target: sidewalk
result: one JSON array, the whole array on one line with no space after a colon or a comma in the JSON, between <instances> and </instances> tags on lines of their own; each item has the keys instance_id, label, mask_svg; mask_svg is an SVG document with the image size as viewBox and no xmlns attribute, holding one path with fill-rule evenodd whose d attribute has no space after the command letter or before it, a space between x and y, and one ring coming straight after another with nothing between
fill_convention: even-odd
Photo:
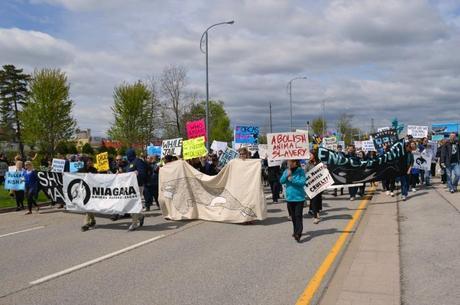
<instances>
[{"instance_id":1,"label":"sidewalk","mask_svg":"<svg viewBox=\"0 0 460 305\"><path fill-rule=\"evenodd\" d=\"M391 197L377 191L367 210L337 269L318 304L323 305L395 305L400 304L400 275L398 215L396 197Z\"/></svg>"}]
</instances>

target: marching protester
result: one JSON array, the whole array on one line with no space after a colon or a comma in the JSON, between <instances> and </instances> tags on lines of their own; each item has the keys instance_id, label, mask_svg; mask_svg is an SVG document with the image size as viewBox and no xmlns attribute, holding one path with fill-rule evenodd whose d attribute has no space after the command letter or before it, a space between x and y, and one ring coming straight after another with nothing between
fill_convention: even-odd
<instances>
[{"instance_id":1,"label":"marching protester","mask_svg":"<svg viewBox=\"0 0 460 305\"><path fill-rule=\"evenodd\" d=\"M287 206L291 216L293 225L293 236L296 241L299 242L303 231L303 210L305 199L305 191L304 187L306 182L306 178L304 170L301 167L299 160L288 160L288 168L284 172L280 179L280 183L286 185L286 192L285 197L287 202Z\"/></svg>"},{"instance_id":2,"label":"marching protester","mask_svg":"<svg viewBox=\"0 0 460 305\"><path fill-rule=\"evenodd\" d=\"M348 157L357 158L355 146L353 145L349 145L347 149L347 155ZM350 187L348 188L350 197L350 201L354 201L356 196L358 192L358 187Z\"/></svg>"},{"instance_id":3,"label":"marching protester","mask_svg":"<svg viewBox=\"0 0 460 305\"><path fill-rule=\"evenodd\" d=\"M136 157L136 153L134 149L128 148L126 155L128 160L128 164L126 172L136 172L137 180L141 198L143 195L144 187L146 179L147 174L147 170L146 165L144 161ZM140 227L142 227L144 223L144 215L141 213L131 213L132 222L127 231L133 231Z\"/></svg>"},{"instance_id":4,"label":"marching protester","mask_svg":"<svg viewBox=\"0 0 460 305\"><path fill-rule=\"evenodd\" d=\"M15 190L10 193L14 196L16 202L17 208L16 206L16 211L23 210L24 208L24 203L25 191L23 190ZM24 177L25 171L23 167L23 162L19 160L18 159L16 155L15 161L16 160L17 160L15 163L16 168L16 172L20 172Z\"/></svg>"},{"instance_id":5,"label":"marching protester","mask_svg":"<svg viewBox=\"0 0 460 305\"><path fill-rule=\"evenodd\" d=\"M150 208L153 204L154 199L159 210L158 194L159 182L159 174L158 157L154 155L155 156L148 156L147 161L148 161L147 168L147 176L145 184L144 192L145 204L145 210L150 212Z\"/></svg>"},{"instance_id":6,"label":"marching protester","mask_svg":"<svg viewBox=\"0 0 460 305\"><path fill-rule=\"evenodd\" d=\"M452 193L456 192L458 184L460 177L460 145L457 140L457 137L455 133L451 133L448 140L442 148L441 155L441 166L445 169L446 173L446 178L449 191Z\"/></svg>"},{"instance_id":7,"label":"marching protester","mask_svg":"<svg viewBox=\"0 0 460 305\"><path fill-rule=\"evenodd\" d=\"M412 153L413 147L412 149L413 146L411 142L410 142L405 145L406 152L406 156L403 164L405 166L403 175L398 178L400 178L401 186L401 191L402 199L404 202L407 198L410 184L409 179L414 161L414 157Z\"/></svg>"},{"instance_id":8,"label":"marching protester","mask_svg":"<svg viewBox=\"0 0 460 305\"><path fill-rule=\"evenodd\" d=\"M37 204L36 199L38 195L38 177L36 172L34 169L31 161L27 161L26 160L25 165L26 170L24 174L25 182L25 191L27 199L28 208L28 212L25 214L27 215L32 213L32 207L35 206L38 213L39 209L39 207Z\"/></svg>"},{"instance_id":9,"label":"marching protester","mask_svg":"<svg viewBox=\"0 0 460 305\"><path fill-rule=\"evenodd\" d=\"M94 229L96 225L95 214L93 213L87 212L86 214L85 212L84 224L81 228L82 233L83 232L87 231L90 229ZM84 162L84 166L77 172L84 173L97 173L97 169L93 166L93 162L91 158L85 158L83 162Z\"/></svg>"},{"instance_id":10,"label":"marching protester","mask_svg":"<svg viewBox=\"0 0 460 305\"><path fill-rule=\"evenodd\" d=\"M412 189L412 192L416 192L416 186L419 182L419 177L420 171L419 169L412 166L411 169L411 171L409 177L409 183ZM418 149L416 143L413 141L411 141L410 144L411 152L413 152L417 150Z\"/></svg>"},{"instance_id":11,"label":"marching protester","mask_svg":"<svg viewBox=\"0 0 460 305\"><path fill-rule=\"evenodd\" d=\"M268 167L267 173L268 171L267 177L270 187L271 190L273 203L277 204L280 196L281 185L280 187L280 176L281 170L279 165L276 166L270 167Z\"/></svg>"},{"instance_id":12,"label":"marching protester","mask_svg":"<svg viewBox=\"0 0 460 305\"><path fill-rule=\"evenodd\" d=\"M251 157L251 155L249 151L246 147L243 147L238 150L239 154L239 158L243 160L245 160Z\"/></svg>"},{"instance_id":13,"label":"marching protester","mask_svg":"<svg viewBox=\"0 0 460 305\"><path fill-rule=\"evenodd\" d=\"M442 165L443 162L441 158L441 154L447 141L444 139L442 139L439 143L436 156L438 160L440 166L441 174L441 182L442 184L446 184L447 182L447 173L446 175L447 170Z\"/></svg>"},{"instance_id":14,"label":"marching protester","mask_svg":"<svg viewBox=\"0 0 460 305\"><path fill-rule=\"evenodd\" d=\"M320 216L320 212L322 209L322 192L310 199L309 214L313 216L314 220L313 222L314 224L318 224L321 220ZM316 157L317 153L318 152L314 151L310 153L310 159L306 166L305 171L306 173L315 167L315 166L319 164L319 163Z\"/></svg>"},{"instance_id":15,"label":"marching protester","mask_svg":"<svg viewBox=\"0 0 460 305\"><path fill-rule=\"evenodd\" d=\"M342 157L343 156L345 156L345 154L344 154L342 145L339 144L337 147L337 151L338 155ZM336 197L337 195L337 193L338 191L336 187L333 192L333 196ZM340 195L343 195L344 188L340 188Z\"/></svg>"}]
</instances>

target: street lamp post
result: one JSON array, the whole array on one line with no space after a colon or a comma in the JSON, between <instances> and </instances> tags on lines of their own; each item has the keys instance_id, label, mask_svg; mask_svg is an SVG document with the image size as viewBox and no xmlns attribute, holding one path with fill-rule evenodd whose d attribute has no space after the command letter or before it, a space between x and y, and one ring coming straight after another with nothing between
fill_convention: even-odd
<instances>
[{"instance_id":1,"label":"street lamp post","mask_svg":"<svg viewBox=\"0 0 460 305\"><path fill-rule=\"evenodd\" d=\"M292 82L299 79L307 79L307 77L296 77L292 79L288 82L288 88L290 99L290 130L292 133L293 129L293 120L292 103Z\"/></svg>"},{"instance_id":2,"label":"street lamp post","mask_svg":"<svg viewBox=\"0 0 460 305\"><path fill-rule=\"evenodd\" d=\"M201 37L200 44L200 48L201 52L205 54L206 60L206 147L209 151L209 133L210 129L209 120L209 91L208 70L208 31L215 26L228 24L229 25L234 24L234 23L233 19L232 21L217 23L212 25L205 30ZM203 44L205 44L205 50L203 50Z\"/></svg>"}]
</instances>

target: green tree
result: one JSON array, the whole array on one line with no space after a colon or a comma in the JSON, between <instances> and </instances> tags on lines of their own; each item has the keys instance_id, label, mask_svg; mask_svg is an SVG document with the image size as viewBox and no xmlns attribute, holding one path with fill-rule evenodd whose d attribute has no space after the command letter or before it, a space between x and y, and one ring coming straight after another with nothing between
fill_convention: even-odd
<instances>
[{"instance_id":1,"label":"green tree","mask_svg":"<svg viewBox=\"0 0 460 305\"><path fill-rule=\"evenodd\" d=\"M73 102L70 98L69 93L69 84L66 75L58 69L41 69L34 72L30 86L30 95L28 101L23 110L21 116L24 127L24 138L27 143L31 144L35 144L43 151L47 151L51 157L55 154L57 144L70 138L74 131L76 123L71 114L73 106Z\"/></svg>"},{"instance_id":2,"label":"green tree","mask_svg":"<svg viewBox=\"0 0 460 305\"><path fill-rule=\"evenodd\" d=\"M89 143L85 143L82 147L82 152L83 154L94 155L94 150L90 144Z\"/></svg>"},{"instance_id":3,"label":"green tree","mask_svg":"<svg viewBox=\"0 0 460 305\"><path fill-rule=\"evenodd\" d=\"M344 113L342 113L339 117L336 124L337 130L337 132L341 135L343 140L347 144L352 144L352 143L354 139L359 137L360 131L359 129L353 127L352 124L353 115Z\"/></svg>"},{"instance_id":4,"label":"green tree","mask_svg":"<svg viewBox=\"0 0 460 305\"><path fill-rule=\"evenodd\" d=\"M151 109L149 101L151 100L151 93L145 84L140 81L134 84L122 84L115 88L114 95L114 104L112 107L114 117L114 121L108 132L109 136L113 139L118 140L130 147L132 144L145 143L148 137L149 127L146 123L150 118L150 113Z\"/></svg>"},{"instance_id":5,"label":"green tree","mask_svg":"<svg viewBox=\"0 0 460 305\"><path fill-rule=\"evenodd\" d=\"M224 108L224 103L221 101L218 102L214 101L209 101L209 110L210 114L209 119L210 125L211 127L209 135L210 139L210 144L214 140L226 142L231 142L233 139L233 131L230 127L230 120ZM182 119L184 129L181 133L186 134L185 129L185 123L189 121L199 120L200 119L205 118L205 107L206 101L201 102L192 104L189 111L183 114Z\"/></svg>"},{"instance_id":6,"label":"green tree","mask_svg":"<svg viewBox=\"0 0 460 305\"><path fill-rule=\"evenodd\" d=\"M21 124L19 114L21 109L25 105L28 94L28 84L30 80L30 75L23 73L23 69L18 69L13 65L4 65L0 71L0 127L3 131L4 136L3 140L11 142L16 139L19 144L21 157L25 158L24 149L21 133ZM16 126L15 130L13 126L13 121Z\"/></svg>"},{"instance_id":7,"label":"green tree","mask_svg":"<svg viewBox=\"0 0 460 305\"><path fill-rule=\"evenodd\" d=\"M323 135L327 128L327 124L325 120L322 119L324 118L319 117L314 119L313 120L311 126L313 133L314 134L319 135Z\"/></svg>"},{"instance_id":8,"label":"green tree","mask_svg":"<svg viewBox=\"0 0 460 305\"><path fill-rule=\"evenodd\" d=\"M55 148L56 153L60 154L65 155L69 153L68 147L68 143L64 141L60 141L56 146L56 150Z\"/></svg>"}]
</instances>

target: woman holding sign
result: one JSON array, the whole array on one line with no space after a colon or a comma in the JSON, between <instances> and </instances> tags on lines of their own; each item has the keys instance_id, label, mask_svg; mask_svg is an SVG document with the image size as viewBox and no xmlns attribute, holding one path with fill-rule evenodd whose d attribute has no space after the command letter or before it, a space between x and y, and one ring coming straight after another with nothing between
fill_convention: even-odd
<instances>
[{"instance_id":1,"label":"woman holding sign","mask_svg":"<svg viewBox=\"0 0 460 305\"><path fill-rule=\"evenodd\" d=\"M288 168L284 172L280 179L280 183L286 185L286 195L285 193L288 209L292 219L293 227L293 236L297 242L299 242L303 231L303 210L305 198L305 192L304 187L306 182L306 178L305 173L300 164L300 160L288 160Z\"/></svg>"}]
</instances>

